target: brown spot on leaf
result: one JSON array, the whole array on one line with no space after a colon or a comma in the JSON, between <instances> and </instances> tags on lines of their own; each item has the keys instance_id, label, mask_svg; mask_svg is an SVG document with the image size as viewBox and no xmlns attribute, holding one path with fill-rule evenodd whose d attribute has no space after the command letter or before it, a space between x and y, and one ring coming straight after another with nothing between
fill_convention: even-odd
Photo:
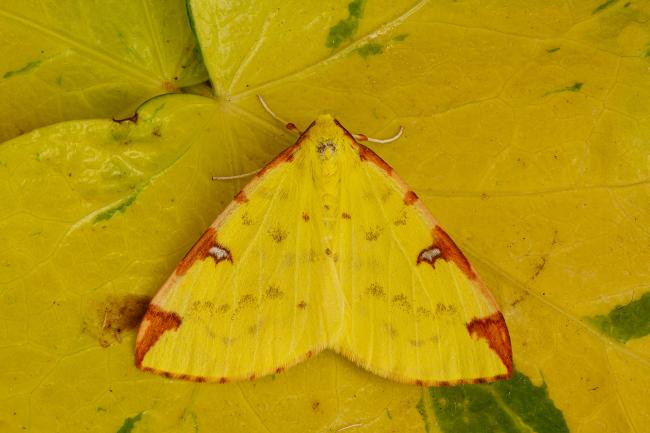
<instances>
[{"instance_id":1,"label":"brown spot on leaf","mask_svg":"<svg viewBox=\"0 0 650 433\"><path fill-rule=\"evenodd\" d=\"M162 85L163 89L170 93L174 93L179 91L178 87L173 83L170 81L164 81Z\"/></svg>"},{"instance_id":2,"label":"brown spot on leaf","mask_svg":"<svg viewBox=\"0 0 650 433\"><path fill-rule=\"evenodd\" d=\"M318 410L320 406L320 402L318 400L314 400L311 405L312 409L314 412L318 411Z\"/></svg>"},{"instance_id":3,"label":"brown spot on leaf","mask_svg":"<svg viewBox=\"0 0 650 433\"><path fill-rule=\"evenodd\" d=\"M545 266L547 261L547 255L544 255L540 257L540 261L539 262L535 267L535 268L534 272L531 278L531 280L533 280L538 277L540 273L541 273Z\"/></svg>"},{"instance_id":4,"label":"brown spot on leaf","mask_svg":"<svg viewBox=\"0 0 650 433\"><path fill-rule=\"evenodd\" d=\"M148 308L141 323L136 345L135 354L136 366L141 367L142 362L146 354L166 331L175 330L181 325L182 321L181 317L175 312L164 311L156 305L151 303Z\"/></svg>"},{"instance_id":5,"label":"brown spot on leaf","mask_svg":"<svg viewBox=\"0 0 650 433\"><path fill-rule=\"evenodd\" d=\"M224 377L221 377L218 382L218 383L223 384L227 383L228 382L228 378Z\"/></svg>"},{"instance_id":6,"label":"brown spot on leaf","mask_svg":"<svg viewBox=\"0 0 650 433\"><path fill-rule=\"evenodd\" d=\"M436 226L433 230L433 235L434 241L432 245L422 250L416 259L416 265L424 262L428 263L435 268L435 262L441 258L448 262L452 261L472 280L476 279L476 275L468 261L460 250L446 232L440 226Z\"/></svg>"},{"instance_id":7,"label":"brown spot on leaf","mask_svg":"<svg viewBox=\"0 0 650 433\"><path fill-rule=\"evenodd\" d=\"M303 212L302 215L302 219L306 222L308 222L310 219L310 217L308 213L307 212Z\"/></svg>"},{"instance_id":8,"label":"brown spot on leaf","mask_svg":"<svg viewBox=\"0 0 650 433\"><path fill-rule=\"evenodd\" d=\"M416 386L425 386L424 382L421 380L416 380L415 383Z\"/></svg>"},{"instance_id":9,"label":"brown spot on leaf","mask_svg":"<svg viewBox=\"0 0 650 433\"><path fill-rule=\"evenodd\" d=\"M313 355L312 351L310 350L305 353L305 357L308 359L312 357Z\"/></svg>"},{"instance_id":10,"label":"brown spot on leaf","mask_svg":"<svg viewBox=\"0 0 650 433\"><path fill-rule=\"evenodd\" d=\"M332 254L332 250L330 248L326 248L325 250L325 254L329 256L330 255Z\"/></svg>"},{"instance_id":11,"label":"brown spot on leaf","mask_svg":"<svg viewBox=\"0 0 650 433\"><path fill-rule=\"evenodd\" d=\"M412 191L407 191L404 197L404 203L407 205L411 205L417 201L418 199L418 197L415 192L411 190Z\"/></svg>"},{"instance_id":12,"label":"brown spot on leaf","mask_svg":"<svg viewBox=\"0 0 650 433\"><path fill-rule=\"evenodd\" d=\"M301 309L305 309L307 305L307 303L303 300L301 300L297 305L298 308Z\"/></svg>"},{"instance_id":13,"label":"brown spot on leaf","mask_svg":"<svg viewBox=\"0 0 650 433\"><path fill-rule=\"evenodd\" d=\"M112 339L117 342L122 342L122 333L129 330L135 329L140 323L146 311L151 298L143 295L127 294L126 295L118 296L111 295L98 304L92 319L85 320L84 331L97 338L101 347L109 347Z\"/></svg>"},{"instance_id":14,"label":"brown spot on leaf","mask_svg":"<svg viewBox=\"0 0 650 433\"><path fill-rule=\"evenodd\" d=\"M502 361L508 372L506 377L511 377L513 365L512 358L511 341L505 320L501 312L498 311L489 316L481 318L476 318L467 324L467 329L470 335L474 337L485 339L490 347L499 357Z\"/></svg>"},{"instance_id":15,"label":"brown spot on leaf","mask_svg":"<svg viewBox=\"0 0 650 433\"><path fill-rule=\"evenodd\" d=\"M276 368L275 372L279 374L280 373L281 373L286 369L283 367L280 367Z\"/></svg>"},{"instance_id":16,"label":"brown spot on leaf","mask_svg":"<svg viewBox=\"0 0 650 433\"><path fill-rule=\"evenodd\" d=\"M251 374L249 377L250 382L251 381L255 380L256 376L255 374Z\"/></svg>"},{"instance_id":17,"label":"brown spot on leaf","mask_svg":"<svg viewBox=\"0 0 650 433\"><path fill-rule=\"evenodd\" d=\"M351 219L351 215L349 213L345 212L344 211L341 215L343 219L349 219L347 220Z\"/></svg>"}]
</instances>

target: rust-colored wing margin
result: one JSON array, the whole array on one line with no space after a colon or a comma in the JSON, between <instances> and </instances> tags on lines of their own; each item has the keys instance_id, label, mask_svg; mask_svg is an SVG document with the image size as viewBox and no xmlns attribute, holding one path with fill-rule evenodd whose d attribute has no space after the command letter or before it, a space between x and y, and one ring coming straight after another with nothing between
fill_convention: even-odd
<instances>
[{"instance_id":1,"label":"rust-colored wing margin","mask_svg":"<svg viewBox=\"0 0 650 433\"><path fill-rule=\"evenodd\" d=\"M474 319L467 325L467 330L473 337L485 339L490 347L500 358L508 371L507 375L496 377L494 379L507 379L511 377L513 370L512 353L510 337L502 312L498 311L487 317Z\"/></svg>"},{"instance_id":2,"label":"rust-colored wing margin","mask_svg":"<svg viewBox=\"0 0 650 433\"><path fill-rule=\"evenodd\" d=\"M150 303L141 325L136 348L136 366L140 368L145 355L164 333L171 330L176 330L182 323L181 317L176 313L162 310L157 305Z\"/></svg>"}]
</instances>

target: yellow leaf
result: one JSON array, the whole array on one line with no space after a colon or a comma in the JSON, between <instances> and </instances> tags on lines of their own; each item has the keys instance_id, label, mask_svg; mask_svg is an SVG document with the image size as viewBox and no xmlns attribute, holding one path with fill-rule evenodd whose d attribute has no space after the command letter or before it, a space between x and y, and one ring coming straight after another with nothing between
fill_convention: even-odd
<instances>
[{"instance_id":1,"label":"yellow leaf","mask_svg":"<svg viewBox=\"0 0 650 433\"><path fill-rule=\"evenodd\" d=\"M63 120L98 117L122 117L147 99L161 93L172 92L205 79L205 71L185 14L184 0L123 2L115 1L92 2L74 1L59 2L32 2L28 1L4 2L0 7L0 109L0 140L5 140L35 128Z\"/></svg>"}]
</instances>

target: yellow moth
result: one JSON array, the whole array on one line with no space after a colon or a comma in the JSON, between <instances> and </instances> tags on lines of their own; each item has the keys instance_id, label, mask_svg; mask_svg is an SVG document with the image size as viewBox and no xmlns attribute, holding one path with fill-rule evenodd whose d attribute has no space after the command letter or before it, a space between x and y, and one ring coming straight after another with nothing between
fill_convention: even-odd
<instances>
[{"instance_id":1,"label":"yellow moth","mask_svg":"<svg viewBox=\"0 0 650 433\"><path fill-rule=\"evenodd\" d=\"M418 385L446 385L483 382L509 378L512 373L511 343L505 321L494 299L469 262L415 194L378 155L357 141L337 120L325 114L312 123L293 145L282 152L248 183L194 245L150 303L139 330L135 352L137 368L177 379L225 383L240 380L250 380L281 371L326 349L336 351L362 367L385 378Z\"/></svg>"}]
</instances>

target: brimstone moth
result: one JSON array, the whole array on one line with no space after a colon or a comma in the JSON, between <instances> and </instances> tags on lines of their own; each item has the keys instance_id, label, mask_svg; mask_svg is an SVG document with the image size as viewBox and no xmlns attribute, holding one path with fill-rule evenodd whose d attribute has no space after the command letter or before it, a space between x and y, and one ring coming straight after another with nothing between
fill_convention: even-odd
<instances>
[{"instance_id":1,"label":"brimstone moth","mask_svg":"<svg viewBox=\"0 0 650 433\"><path fill-rule=\"evenodd\" d=\"M135 355L138 368L172 378L223 383L239 380L250 380L281 371L326 349L335 351L375 374L401 382L422 385L444 385L485 382L508 378L513 373L510 339L505 320L489 290L462 253L415 194L377 154L356 140L336 119L324 114L248 183L194 245L150 303L137 336Z\"/></svg>"}]
</instances>

